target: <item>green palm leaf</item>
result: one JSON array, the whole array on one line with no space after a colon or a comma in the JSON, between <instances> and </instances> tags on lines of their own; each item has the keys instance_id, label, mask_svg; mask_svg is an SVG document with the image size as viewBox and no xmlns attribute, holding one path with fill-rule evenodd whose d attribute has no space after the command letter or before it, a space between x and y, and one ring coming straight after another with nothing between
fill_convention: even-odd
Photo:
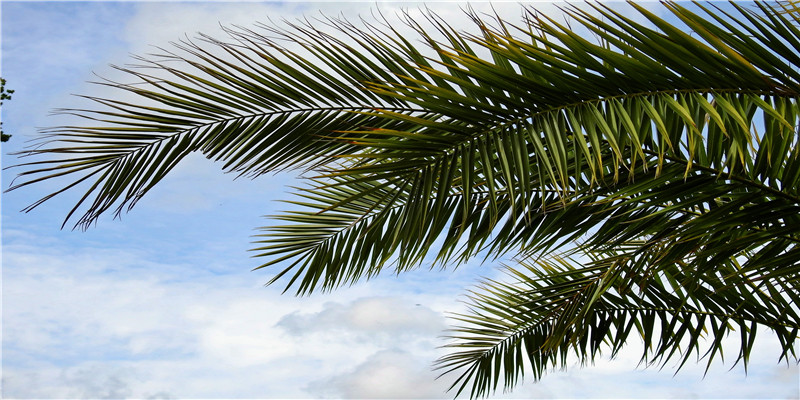
<instances>
[{"instance_id":1,"label":"green palm leaf","mask_svg":"<svg viewBox=\"0 0 800 400\"><path fill-rule=\"evenodd\" d=\"M739 337L740 349L735 361L747 364L759 326L774 330L783 345L778 358L797 358L793 344L800 329L800 316L796 308L784 309L786 299L797 300L798 280L753 281L742 276L742 267L735 258L717 264L716 273L686 275L686 264L675 264L652 275L640 267L659 255L659 248L641 252L644 243L630 242L616 248L621 252L592 255L590 262L582 263L564 254L522 262L518 268L507 268L513 283L487 281L469 296L470 313L453 316L462 325L453 329L451 347L459 350L439 360L437 367L446 371L458 371L462 374L453 386L458 392L469 388L471 397L486 396L499 388L510 389L524 376L526 365L536 380L547 371L568 365L574 355L582 363L590 362L605 350L613 357L624 345L636 340L643 341L642 363L664 365L678 357L681 366L693 357L705 359L708 365L723 354L722 340L732 334Z\"/></svg>"}]
</instances>

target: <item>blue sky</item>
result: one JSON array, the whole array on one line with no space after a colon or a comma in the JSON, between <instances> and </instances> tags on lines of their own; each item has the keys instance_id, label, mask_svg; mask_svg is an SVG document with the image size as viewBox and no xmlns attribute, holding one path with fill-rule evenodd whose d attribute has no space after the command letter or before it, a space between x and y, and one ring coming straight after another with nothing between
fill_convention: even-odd
<instances>
[{"instance_id":1,"label":"blue sky","mask_svg":"<svg viewBox=\"0 0 800 400\"><path fill-rule=\"evenodd\" d=\"M460 294L480 276L497 274L495 267L475 262L447 272L421 270L396 277L386 276L332 293L300 298L280 294L281 287L264 287L270 271L251 271L258 263L247 251L254 228L268 224L262 216L279 210L294 177L283 175L236 181L202 157L190 157L132 211L116 221L106 217L86 232L59 229L62 221L78 193L68 193L26 214L18 211L58 187L52 182L2 195L2 398L444 398L447 379L437 380L429 365L442 354L440 333L448 325L444 313L461 310ZM21 162L12 153L21 150L40 128L64 122L48 114L52 109L80 104L71 94L98 93L87 81L112 72L108 65L129 63L130 56L198 32L219 33L218 24L240 24L317 14L369 15L370 8L379 7L389 14L411 3L336 2L310 3L2 2L2 75L16 92L2 107L3 129L14 137L1 148L3 167ZM798 368L776 364L777 342L765 334L755 350L749 376L741 368L717 363L703 380L701 367L688 366L673 378L671 370L636 369L636 352L622 353L617 360L600 360L593 366L552 373L541 382L524 384L503 397L530 398L798 398ZM452 22L459 19L456 3L428 3ZM495 9L513 18L519 15L517 3L495 3ZM2 171L2 188L9 186L16 171ZM537 3L545 12L556 12L548 3Z\"/></svg>"}]
</instances>

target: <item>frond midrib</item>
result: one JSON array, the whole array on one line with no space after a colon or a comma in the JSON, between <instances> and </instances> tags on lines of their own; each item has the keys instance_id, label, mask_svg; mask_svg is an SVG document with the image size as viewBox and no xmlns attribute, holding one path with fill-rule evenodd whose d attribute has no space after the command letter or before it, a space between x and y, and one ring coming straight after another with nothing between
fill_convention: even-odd
<instances>
[{"instance_id":1,"label":"frond midrib","mask_svg":"<svg viewBox=\"0 0 800 400\"><path fill-rule=\"evenodd\" d=\"M257 112L249 114L240 114L229 118L217 119L208 122L195 124L179 129L174 130L171 134L159 136L152 140L135 147L131 151L121 153L117 158L123 158L128 154L144 150L161 142L222 124L254 118L260 117L308 112L325 112L336 111L348 113L349 112L358 112L368 110L375 110L375 106L369 106L363 105L361 106L323 107L302 108L270 111ZM54 149L49 148L37 149L20 151L12 154L16 155L29 156L52 152ZM380 108L397 112L423 113L427 111L422 109L409 107L405 108L397 107ZM60 131L65 133L73 131L70 127L65 126L58 128L52 128L56 131ZM54 136L56 137L62 133L56 132L47 137ZM101 131L103 127L93 130ZM62 161L56 159L53 163Z\"/></svg>"}]
</instances>

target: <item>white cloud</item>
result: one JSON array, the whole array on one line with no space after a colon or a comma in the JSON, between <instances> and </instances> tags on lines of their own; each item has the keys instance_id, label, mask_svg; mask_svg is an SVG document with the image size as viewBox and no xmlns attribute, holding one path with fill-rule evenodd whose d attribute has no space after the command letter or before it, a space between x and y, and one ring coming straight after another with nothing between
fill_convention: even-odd
<instances>
[{"instance_id":1,"label":"white cloud","mask_svg":"<svg viewBox=\"0 0 800 400\"><path fill-rule=\"evenodd\" d=\"M192 272L192 267L120 245L98 248L87 247L75 254L61 241L49 238L46 247L37 246L37 235L14 233L3 245L3 305L4 397L32 398L170 397L175 398L266 397L439 398L453 376L436 380L430 364L442 354L440 332L443 325L441 310L457 310L455 287L435 293L430 289L448 278L447 273L413 272L404 284L396 284L391 276L328 295L297 298L259 287L259 276L244 270L221 275L197 270L192 279L174 279ZM703 366L689 366L672 379L670 369L636 371L637 352L623 352L615 361L600 360L593 366L548 374L542 382L522 385L513 392L498 397L533 398L652 397L790 397L798 393L797 366L789 369L775 365L777 344L764 337L754 352L750 373L746 380L740 367L729 373L724 365L714 366L706 380L701 380ZM423 276L430 280L424 294L414 293L425 287Z\"/></svg>"},{"instance_id":2,"label":"white cloud","mask_svg":"<svg viewBox=\"0 0 800 400\"><path fill-rule=\"evenodd\" d=\"M449 398L446 392L448 385L446 380L436 380L437 374L431 370L430 365L424 358L416 357L408 352L397 349L390 349L380 351L372 355L354 369L342 374L323 380L312 382L309 386L309 391L314 395L327 398L341 398L356 399L369 398L382 399L387 398L400 399Z\"/></svg>"},{"instance_id":3,"label":"white cloud","mask_svg":"<svg viewBox=\"0 0 800 400\"><path fill-rule=\"evenodd\" d=\"M307 397L305 389L313 380L326 379L348 368L352 369L375 353L395 345L391 333L403 332L404 348L429 363L435 358L436 336L443 323L441 314L397 297L373 297L374 287L368 284L335 294L301 298L280 295L277 288L259 288L259 276L244 270L221 275L198 269L191 279L175 279L191 272L193 266L152 259L160 256L115 245L104 249L88 247L75 254L62 242L50 240L48 248L7 240L3 251L4 395L20 397L97 397L104 393L146 398L162 392L175 397ZM343 323L339 332L310 329L302 334L287 331L279 322L292 319L288 315L312 317L336 304L339 316L355 324L352 330ZM19 233L11 236L36 243L36 235Z\"/></svg>"},{"instance_id":4,"label":"white cloud","mask_svg":"<svg viewBox=\"0 0 800 400\"><path fill-rule=\"evenodd\" d=\"M318 331L345 330L368 334L407 335L419 335L431 337L441 333L445 327L443 316L427 307L394 297L371 297L359 299L346 305L338 303L325 303L321 311L310 314L302 314L295 312L284 317L279 321L278 326L295 335L300 335Z\"/></svg>"},{"instance_id":5,"label":"white cloud","mask_svg":"<svg viewBox=\"0 0 800 400\"><path fill-rule=\"evenodd\" d=\"M134 393L130 386L132 370L124 368L110 368L106 365L96 364L61 370L49 368L31 371L21 371L14 369L4 370L3 382L4 390L3 394L9 398L88 398L101 399L112 398L117 399L134 397ZM20 391L20 387L25 387L26 391ZM52 385L57 382L57 386Z\"/></svg>"}]
</instances>

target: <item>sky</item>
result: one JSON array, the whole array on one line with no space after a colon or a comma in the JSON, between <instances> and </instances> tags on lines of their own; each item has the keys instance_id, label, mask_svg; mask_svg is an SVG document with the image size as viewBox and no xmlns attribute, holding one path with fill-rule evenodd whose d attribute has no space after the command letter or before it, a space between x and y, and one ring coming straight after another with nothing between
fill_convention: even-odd
<instances>
[{"instance_id":1,"label":"sky","mask_svg":"<svg viewBox=\"0 0 800 400\"><path fill-rule=\"evenodd\" d=\"M438 379L430 365L442 354L448 313L463 311L463 295L481 276L496 277L498 266L475 261L449 271L423 269L397 276L387 275L330 293L298 298L276 286L264 286L273 272L251 269L260 264L248 251L254 228L270 224L264 217L287 207L279 202L297 182L290 174L235 180L203 157L188 157L132 211L115 220L104 218L86 232L59 228L78 193L67 193L26 214L19 211L59 186L50 182L2 194L2 377L0 398L448 398L448 376ZM1 2L2 56L0 74L15 93L2 107L3 130L14 137L2 146L2 167L22 162L14 153L23 149L41 128L63 123L49 111L80 103L72 94L102 94L103 90L86 82L112 73L109 64L125 65L133 54L141 54L198 32L220 35L219 25L250 24L317 15L369 16L376 8L391 16L402 8L417 9L420 4L389 2L289 2L285 3L185 2ZM756 344L747 376L741 365L716 362L703 379L704 365L691 365L679 371L637 368L637 343L613 360L601 359L591 366L572 365L564 371L554 371L538 382L527 381L510 393L498 393L495 398L799 398L800 390L799 368L777 363L778 342L765 333ZM426 4L456 26L464 19L457 2L431 2ZM518 19L521 9L516 2L492 4L499 13ZM16 169L2 170L3 190L14 180ZM549 3L536 2L543 12L554 13L558 10ZM487 3L472 3L478 10L489 10Z\"/></svg>"}]
</instances>

